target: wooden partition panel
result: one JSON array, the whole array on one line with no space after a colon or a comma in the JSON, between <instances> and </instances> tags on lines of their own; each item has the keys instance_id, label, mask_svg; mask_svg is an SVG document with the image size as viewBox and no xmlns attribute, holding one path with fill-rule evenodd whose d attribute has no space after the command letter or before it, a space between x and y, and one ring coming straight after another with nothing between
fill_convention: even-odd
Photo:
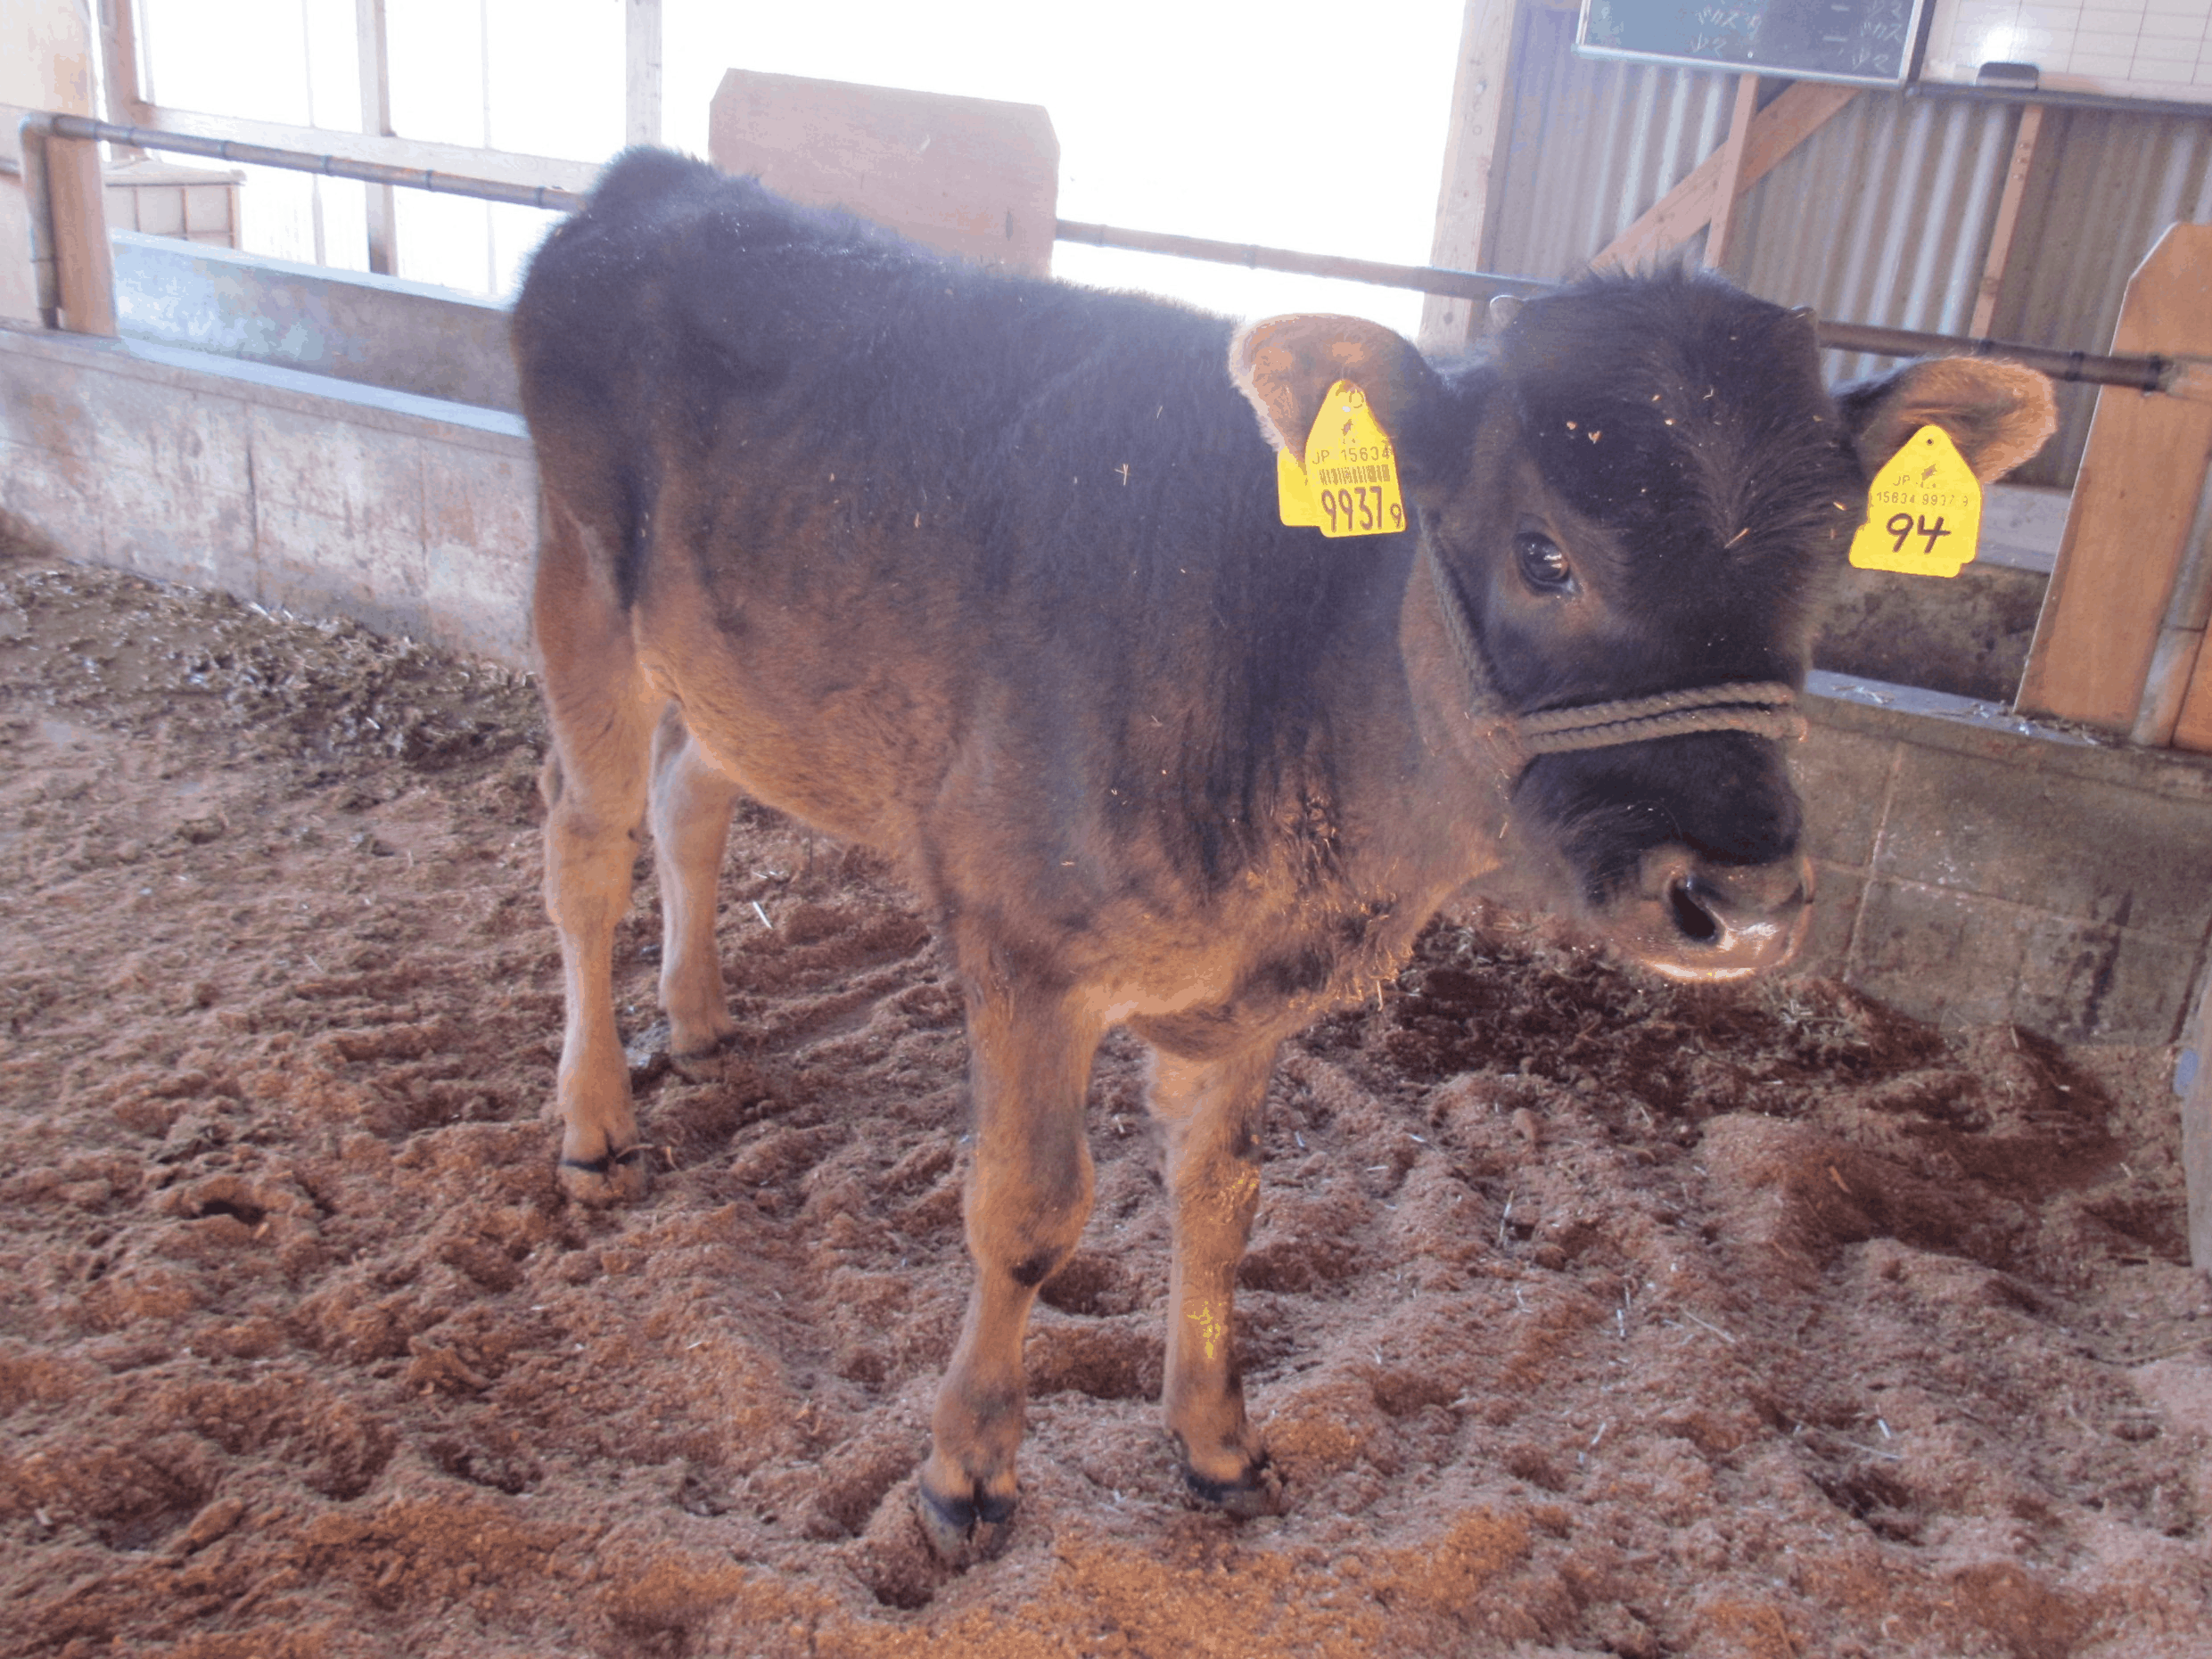
<instances>
[{"instance_id":1,"label":"wooden partition panel","mask_svg":"<svg viewBox=\"0 0 2212 1659\"><path fill-rule=\"evenodd\" d=\"M2017 706L2024 714L2066 719L2124 732L2133 729L2142 702L2160 625L2173 594L2212 448L2212 404L2112 387L2101 393L2059 555L2027 663ZM2115 353L2212 356L2212 224L2172 226L2130 280L2110 349Z\"/></svg>"}]
</instances>

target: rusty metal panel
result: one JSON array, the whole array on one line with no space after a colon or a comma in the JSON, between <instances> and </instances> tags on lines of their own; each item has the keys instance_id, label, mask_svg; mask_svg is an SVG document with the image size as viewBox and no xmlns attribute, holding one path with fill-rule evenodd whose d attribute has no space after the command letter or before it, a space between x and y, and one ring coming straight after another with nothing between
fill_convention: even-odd
<instances>
[{"instance_id":1,"label":"rusty metal panel","mask_svg":"<svg viewBox=\"0 0 2212 1659\"><path fill-rule=\"evenodd\" d=\"M1838 319L1953 333L1968 329L2020 113L2018 103L1866 91L1747 192L1740 204L1729 272L1756 292ZM1484 245L1484 268L1549 279L1568 277L1688 174L1725 136L1733 75L1575 56L1574 12L1526 5L1516 42L1512 104ZM2212 219L2212 115L2047 107L1993 333L2063 349L2107 349L2127 276L2172 221ZM2071 485L2095 400L2089 388L2061 388L2059 435L2018 477L2023 482ZM1835 353L1833 367L1844 378L1882 371L1890 360ZM1684 253L1701 258L1702 235Z\"/></svg>"}]
</instances>

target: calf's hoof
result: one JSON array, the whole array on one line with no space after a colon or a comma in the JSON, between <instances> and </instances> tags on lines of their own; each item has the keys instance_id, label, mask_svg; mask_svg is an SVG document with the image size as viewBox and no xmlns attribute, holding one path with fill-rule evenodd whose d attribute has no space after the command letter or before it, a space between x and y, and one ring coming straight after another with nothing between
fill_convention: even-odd
<instances>
[{"instance_id":1,"label":"calf's hoof","mask_svg":"<svg viewBox=\"0 0 2212 1659\"><path fill-rule=\"evenodd\" d=\"M732 1029L695 1049L679 1052L670 1046L667 1053L668 1062L678 1074L688 1081L705 1082L718 1080L723 1074L725 1059L737 1045L737 1033Z\"/></svg>"},{"instance_id":2,"label":"calf's hoof","mask_svg":"<svg viewBox=\"0 0 2212 1659\"><path fill-rule=\"evenodd\" d=\"M596 1206L630 1203L642 1199L649 1188L650 1146L637 1146L588 1160L561 1158L558 1173L564 1194L573 1202Z\"/></svg>"},{"instance_id":3,"label":"calf's hoof","mask_svg":"<svg viewBox=\"0 0 2212 1659\"><path fill-rule=\"evenodd\" d=\"M950 1499L933 1491L925 1478L917 1482L917 1512L924 1533L934 1553L947 1565L959 1570L999 1556L1009 1545L1017 1500L1014 1496L999 1497L982 1493Z\"/></svg>"},{"instance_id":4,"label":"calf's hoof","mask_svg":"<svg viewBox=\"0 0 2212 1659\"><path fill-rule=\"evenodd\" d=\"M1181 1468L1187 1486L1195 1499L1207 1507L1217 1508L1235 1519L1245 1520L1282 1513L1287 1502L1285 1482L1262 1451L1245 1472L1234 1480L1218 1480L1201 1474L1184 1461Z\"/></svg>"}]
</instances>

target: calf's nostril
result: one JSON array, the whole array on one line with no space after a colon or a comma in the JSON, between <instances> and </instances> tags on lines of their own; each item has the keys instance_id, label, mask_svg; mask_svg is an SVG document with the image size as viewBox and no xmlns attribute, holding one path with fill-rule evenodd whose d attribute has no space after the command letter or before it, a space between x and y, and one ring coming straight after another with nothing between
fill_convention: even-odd
<instances>
[{"instance_id":1,"label":"calf's nostril","mask_svg":"<svg viewBox=\"0 0 2212 1659\"><path fill-rule=\"evenodd\" d=\"M1724 930L1720 921L1698 891L1692 880L1686 879L1669 884L1667 898L1675 927L1683 938L1694 943L1703 945L1712 944L1720 939Z\"/></svg>"}]
</instances>

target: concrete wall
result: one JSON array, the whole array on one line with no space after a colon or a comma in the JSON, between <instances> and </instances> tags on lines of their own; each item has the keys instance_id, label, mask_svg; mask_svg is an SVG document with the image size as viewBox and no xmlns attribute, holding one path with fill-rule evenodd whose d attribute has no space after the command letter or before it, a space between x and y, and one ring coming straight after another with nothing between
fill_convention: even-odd
<instances>
[{"instance_id":1,"label":"concrete wall","mask_svg":"<svg viewBox=\"0 0 2212 1659\"><path fill-rule=\"evenodd\" d=\"M229 592L308 614L337 614L514 664L527 662L526 597L534 535L534 471L519 420L506 414L143 342L95 341L0 327L0 512L63 554ZM2068 1041L2167 1042L2181 1034L2212 938L2212 760L2096 745L2018 720L1990 704L1817 676L1811 735L1792 758L1806 791L1821 891L1804 968L1840 977L1913 1014L1946 1023L2007 1020Z\"/></svg>"},{"instance_id":2,"label":"concrete wall","mask_svg":"<svg viewBox=\"0 0 2212 1659\"><path fill-rule=\"evenodd\" d=\"M535 540L535 470L518 416L144 342L99 340L0 326L0 508L17 530L65 555L211 588L308 615L349 615L377 628L520 665L528 660L525 595Z\"/></svg>"},{"instance_id":3,"label":"concrete wall","mask_svg":"<svg viewBox=\"0 0 2212 1659\"><path fill-rule=\"evenodd\" d=\"M1819 875L1815 926L1804 966L1838 977L1917 1016L1954 1024L2008 1021L2065 1041L2166 1042L2178 1039L2192 1011L2212 931L2212 765L2199 756L2097 744L1967 699L1815 675L1813 735L1793 760L1810 807L1809 847Z\"/></svg>"},{"instance_id":4,"label":"concrete wall","mask_svg":"<svg viewBox=\"0 0 2212 1659\"><path fill-rule=\"evenodd\" d=\"M300 264L169 238L113 231L119 325L126 337L288 367L431 398L512 411L519 409L519 391L508 346L507 309L501 302L427 283Z\"/></svg>"}]
</instances>

